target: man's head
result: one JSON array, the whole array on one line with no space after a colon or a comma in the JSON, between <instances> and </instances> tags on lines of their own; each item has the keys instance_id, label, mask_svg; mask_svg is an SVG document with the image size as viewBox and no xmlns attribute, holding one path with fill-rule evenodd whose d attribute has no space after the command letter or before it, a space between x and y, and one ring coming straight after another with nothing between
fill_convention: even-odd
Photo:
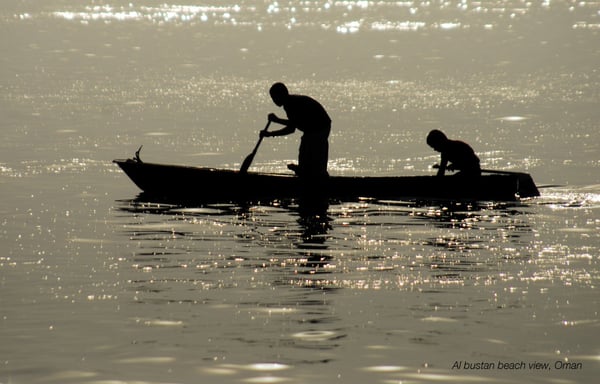
<instances>
[{"instance_id":1,"label":"man's head","mask_svg":"<svg viewBox=\"0 0 600 384\"><path fill-rule=\"evenodd\" d=\"M431 131L430 131L427 137L427 144L431 147L436 151L441 152L448 141L448 139L444 133L438 130L433 130Z\"/></svg>"},{"instance_id":2,"label":"man's head","mask_svg":"<svg viewBox=\"0 0 600 384\"><path fill-rule=\"evenodd\" d=\"M287 88L283 83L279 82L274 84L273 84L270 89L270 94L273 101L276 105L281 107L285 102L289 95L289 92Z\"/></svg>"}]
</instances>

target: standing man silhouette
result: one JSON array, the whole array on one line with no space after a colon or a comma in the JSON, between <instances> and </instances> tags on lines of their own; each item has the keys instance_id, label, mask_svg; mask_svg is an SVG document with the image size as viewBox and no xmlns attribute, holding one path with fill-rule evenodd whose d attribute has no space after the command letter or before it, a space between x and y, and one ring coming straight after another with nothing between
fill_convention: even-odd
<instances>
[{"instance_id":1,"label":"standing man silhouette","mask_svg":"<svg viewBox=\"0 0 600 384\"><path fill-rule=\"evenodd\" d=\"M270 89L270 95L276 106L283 107L287 115L287 119L281 118L272 113L268 115L269 121L286 126L277 131L261 131L261 137L272 137L292 134L297 129L303 132L299 149L298 164L289 164L288 168L292 170L299 176L314 179L324 178L328 176L327 168L329 144L328 139L331 128L331 119L322 105L310 96L290 94L286 86L279 82L272 85Z\"/></svg>"}]
</instances>

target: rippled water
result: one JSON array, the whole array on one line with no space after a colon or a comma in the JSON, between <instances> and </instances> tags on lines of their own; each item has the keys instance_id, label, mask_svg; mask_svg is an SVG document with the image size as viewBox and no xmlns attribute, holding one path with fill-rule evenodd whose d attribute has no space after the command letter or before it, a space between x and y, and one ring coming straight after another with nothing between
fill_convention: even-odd
<instances>
[{"instance_id":1,"label":"rippled water","mask_svg":"<svg viewBox=\"0 0 600 384\"><path fill-rule=\"evenodd\" d=\"M257 1L218 2L5 0L0 11L0 126L3 136L0 164L0 383L278 383L593 382L600 372L598 299L600 206L599 55L600 5L596 2L562 1ZM143 160L236 168L252 149L269 112L279 112L266 95L271 82L283 80L292 90L319 98L333 117L329 171L334 174L428 174L439 157L423 143L429 129L439 128L472 144L486 168L528 171L541 188L542 197L515 203L484 202L452 204L365 200L331 204L325 217L306 217L295 202L277 201L251 205L160 202L144 197L110 160L131 156L143 144ZM298 135L264 141L252 167L257 170L285 172L285 165L296 158Z\"/></svg>"}]
</instances>

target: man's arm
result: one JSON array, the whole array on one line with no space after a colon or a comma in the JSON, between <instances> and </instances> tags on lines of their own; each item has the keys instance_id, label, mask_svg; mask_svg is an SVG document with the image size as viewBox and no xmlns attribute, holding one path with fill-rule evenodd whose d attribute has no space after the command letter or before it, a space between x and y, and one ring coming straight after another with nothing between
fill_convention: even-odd
<instances>
[{"instance_id":1,"label":"man's arm","mask_svg":"<svg viewBox=\"0 0 600 384\"><path fill-rule=\"evenodd\" d=\"M286 126L279 130L263 132L265 131L260 132L261 137L268 137L281 136L288 135L294 133L296 128L292 126L290 120L280 118L272 113L268 115L268 120Z\"/></svg>"},{"instance_id":2,"label":"man's arm","mask_svg":"<svg viewBox=\"0 0 600 384\"><path fill-rule=\"evenodd\" d=\"M448 161L448 159L442 154L440 163L438 171L437 176L444 176L447 167Z\"/></svg>"},{"instance_id":3,"label":"man's arm","mask_svg":"<svg viewBox=\"0 0 600 384\"><path fill-rule=\"evenodd\" d=\"M295 128L292 126L287 126L279 130L273 131L260 131L261 138L262 137L269 137L282 136L291 134L295 132Z\"/></svg>"},{"instance_id":4,"label":"man's arm","mask_svg":"<svg viewBox=\"0 0 600 384\"><path fill-rule=\"evenodd\" d=\"M286 125L286 126L290 124L290 120L286 119L279 118L278 116L273 113L272 113L268 115L268 120L282 125Z\"/></svg>"}]
</instances>

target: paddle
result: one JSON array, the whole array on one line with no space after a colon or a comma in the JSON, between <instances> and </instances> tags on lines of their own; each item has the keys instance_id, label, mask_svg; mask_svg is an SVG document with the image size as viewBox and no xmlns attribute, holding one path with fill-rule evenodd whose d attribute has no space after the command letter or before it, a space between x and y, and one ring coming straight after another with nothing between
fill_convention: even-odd
<instances>
[{"instance_id":1,"label":"paddle","mask_svg":"<svg viewBox=\"0 0 600 384\"><path fill-rule=\"evenodd\" d=\"M494 170L488 169L481 169L481 172L484 173L500 174L513 175L522 175L527 174L523 172L511 171Z\"/></svg>"},{"instance_id":2,"label":"paddle","mask_svg":"<svg viewBox=\"0 0 600 384\"><path fill-rule=\"evenodd\" d=\"M261 135L254 149L244 160L240 168L240 173L247 173L248 170L254 158L261 143L263 139L263 135L262 137ZM266 132L270 125L271 121L268 121L268 122L262 132Z\"/></svg>"},{"instance_id":3,"label":"paddle","mask_svg":"<svg viewBox=\"0 0 600 384\"><path fill-rule=\"evenodd\" d=\"M523 172L513 171L494 170L490 169L481 169L482 174L483 173L499 174L512 175L524 175L527 174ZM439 168L439 164L434 164L431 168L437 169ZM448 171L454 171L454 169L447 168Z\"/></svg>"}]
</instances>

